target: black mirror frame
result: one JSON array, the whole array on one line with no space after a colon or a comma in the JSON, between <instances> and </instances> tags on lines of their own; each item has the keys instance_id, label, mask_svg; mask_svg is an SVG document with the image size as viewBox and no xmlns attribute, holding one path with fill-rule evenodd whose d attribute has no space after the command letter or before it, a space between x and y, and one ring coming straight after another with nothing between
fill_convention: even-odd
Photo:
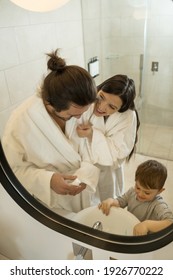
<instances>
[{"instance_id":1,"label":"black mirror frame","mask_svg":"<svg viewBox=\"0 0 173 280\"><path fill-rule=\"evenodd\" d=\"M6 159L1 142L0 144L0 181L2 185L7 192L12 198L22 209L39 222L53 230L69 237L98 248L112 252L122 253L129 254L133 254L144 253L154 251L163 247L167 245L173 241L173 224L163 230L159 232L144 236L124 236L106 233L107 232L100 231L78 223L71 220L63 217L57 214L46 207L33 197L21 184L16 177L12 171Z\"/></svg>"}]
</instances>

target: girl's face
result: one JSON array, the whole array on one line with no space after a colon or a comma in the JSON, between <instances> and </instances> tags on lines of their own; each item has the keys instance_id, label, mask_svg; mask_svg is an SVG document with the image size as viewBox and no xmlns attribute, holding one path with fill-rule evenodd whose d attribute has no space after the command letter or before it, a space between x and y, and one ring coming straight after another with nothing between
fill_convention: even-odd
<instances>
[{"instance_id":1,"label":"girl's face","mask_svg":"<svg viewBox=\"0 0 173 280\"><path fill-rule=\"evenodd\" d=\"M120 109L122 105L122 101L119 96L118 96L104 92L101 89L98 93L97 97L97 101L96 101L94 110L94 114L99 117L104 116L108 116L116 112Z\"/></svg>"},{"instance_id":2,"label":"girl's face","mask_svg":"<svg viewBox=\"0 0 173 280\"><path fill-rule=\"evenodd\" d=\"M161 190L155 189L149 189L145 188L140 185L139 181L136 181L135 187L135 191L137 200L143 202L148 201L152 201L156 196L157 195L161 193L164 189L162 188Z\"/></svg>"}]
</instances>

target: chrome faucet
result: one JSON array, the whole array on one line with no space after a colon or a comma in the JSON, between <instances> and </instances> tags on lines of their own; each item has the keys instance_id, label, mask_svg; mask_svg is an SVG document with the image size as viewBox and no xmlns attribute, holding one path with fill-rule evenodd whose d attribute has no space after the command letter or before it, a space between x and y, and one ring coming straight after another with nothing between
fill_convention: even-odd
<instances>
[{"instance_id":1,"label":"chrome faucet","mask_svg":"<svg viewBox=\"0 0 173 280\"><path fill-rule=\"evenodd\" d=\"M92 259L92 253L91 249L86 248L77 244L73 243L73 248L76 261L77 260ZM102 231L103 229L102 223L100 221L96 221L93 225L93 227L91 228L96 229Z\"/></svg>"},{"instance_id":2,"label":"chrome faucet","mask_svg":"<svg viewBox=\"0 0 173 280\"><path fill-rule=\"evenodd\" d=\"M102 223L99 221L95 222L93 225L93 229L96 229L102 231L103 229Z\"/></svg>"}]
</instances>

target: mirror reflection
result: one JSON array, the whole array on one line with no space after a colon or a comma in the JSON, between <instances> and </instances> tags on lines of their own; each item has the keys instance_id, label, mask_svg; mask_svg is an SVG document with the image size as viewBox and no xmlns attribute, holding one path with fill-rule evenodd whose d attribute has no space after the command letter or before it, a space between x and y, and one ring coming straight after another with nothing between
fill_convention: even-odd
<instances>
[{"instance_id":1,"label":"mirror reflection","mask_svg":"<svg viewBox=\"0 0 173 280\"><path fill-rule=\"evenodd\" d=\"M132 186L144 193L144 185L134 177L139 164L153 157L168 167L168 176L173 155L171 148L172 139L171 72L171 53L172 35L171 24L173 9L171 1L165 4L163 14L163 3L147 1L85 1L71 1L57 11L43 14L28 12L2 0L2 20L1 71L2 102L1 109L1 132L4 150L15 174L31 194L55 211L69 218L74 218L76 213L86 208L96 206L100 203L100 213L108 214L109 208L116 203L113 198L123 194ZM96 56L99 60L99 75L92 79L87 73L88 65ZM173 196L163 182L158 189L155 185L154 191L157 196L166 187L165 198ZM20 109L14 112L5 129L5 126L12 110L20 105ZM169 224L172 218L170 211L164 220ZM60 99L62 103L54 96L62 91L63 95ZM79 97L70 99L68 93L76 95L79 91ZM163 42L167 48L164 55L161 50ZM62 82L66 87L59 83L58 75L62 77ZM51 52L60 47L60 54ZM8 23L3 14L9 14ZM62 102L67 90L66 103ZM159 36L152 37L155 33L157 28ZM150 195L150 191L145 191L145 195ZM46 70L46 63L48 63L48 74ZM138 200L146 198L140 195ZM10 45L10 51L5 48ZM51 54L46 57L45 53Z\"/></svg>"}]
</instances>

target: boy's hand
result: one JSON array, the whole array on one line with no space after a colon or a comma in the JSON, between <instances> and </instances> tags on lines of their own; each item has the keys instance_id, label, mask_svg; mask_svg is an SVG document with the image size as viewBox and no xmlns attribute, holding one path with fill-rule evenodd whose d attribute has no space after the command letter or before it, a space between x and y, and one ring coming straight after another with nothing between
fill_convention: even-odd
<instances>
[{"instance_id":1,"label":"boy's hand","mask_svg":"<svg viewBox=\"0 0 173 280\"><path fill-rule=\"evenodd\" d=\"M133 231L133 235L137 236L142 235L147 235L148 232L147 221L142 221L144 222L139 223L136 225L134 227Z\"/></svg>"},{"instance_id":2,"label":"boy's hand","mask_svg":"<svg viewBox=\"0 0 173 280\"><path fill-rule=\"evenodd\" d=\"M98 205L98 208L102 210L103 214L108 215L110 211L110 209L114 202L114 199L110 198L107 199L103 201L103 202Z\"/></svg>"}]
</instances>

